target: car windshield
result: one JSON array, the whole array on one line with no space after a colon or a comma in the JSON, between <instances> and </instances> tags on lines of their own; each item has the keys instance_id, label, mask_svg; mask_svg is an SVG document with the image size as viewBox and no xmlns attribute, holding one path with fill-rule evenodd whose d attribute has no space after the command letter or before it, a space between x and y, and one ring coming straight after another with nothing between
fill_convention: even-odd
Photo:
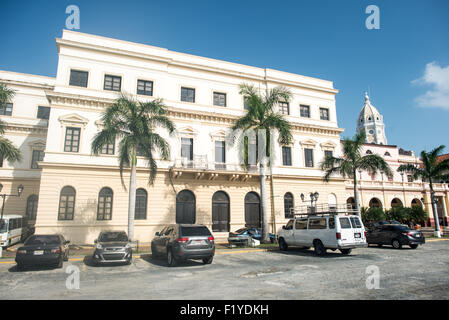
<instances>
[{"instance_id":1,"label":"car windshield","mask_svg":"<svg viewBox=\"0 0 449 320\"><path fill-rule=\"evenodd\" d=\"M100 236L99 241L102 242L124 242L128 241L128 237L127 237L126 233L122 232L109 232L107 233L102 233Z\"/></svg>"},{"instance_id":2,"label":"car windshield","mask_svg":"<svg viewBox=\"0 0 449 320\"><path fill-rule=\"evenodd\" d=\"M54 244L59 244L60 242L60 240L58 236L56 235L38 235L36 236L31 236L25 243L25 245L35 245Z\"/></svg>"},{"instance_id":3,"label":"car windshield","mask_svg":"<svg viewBox=\"0 0 449 320\"><path fill-rule=\"evenodd\" d=\"M207 227L203 226L184 226L180 227L180 234L183 236L210 236L211 234Z\"/></svg>"},{"instance_id":4,"label":"car windshield","mask_svg":"<svg viewBox=\"0 0 449 320\"><path fill-rule=\"evenodd\" d=\"M7 224L6 220L1 220L0 223L0 233L3 233L7 231Z\"/></svg>"},{"instance_id":5,"label":"car windshield","mask_svg":"<svg viewBox=\"0 0 449 320\"><path fill-rule=\"evenodd\" d=\"M248 229L246 228L242 228L237 230L233 233L242 233L246 231Z\"/></svg>"},{"instance_id":6,"label":"car windshield","mask_svg":"<svg viewBox=\"0 0 449 320\"><path fill-rule=\"evenodd\" d=\"M402 232L407 232L411 231L408 227L404 226L400 225L402 226L394 226L395 229L398 230Z\"/></svg>"}]
</instances>

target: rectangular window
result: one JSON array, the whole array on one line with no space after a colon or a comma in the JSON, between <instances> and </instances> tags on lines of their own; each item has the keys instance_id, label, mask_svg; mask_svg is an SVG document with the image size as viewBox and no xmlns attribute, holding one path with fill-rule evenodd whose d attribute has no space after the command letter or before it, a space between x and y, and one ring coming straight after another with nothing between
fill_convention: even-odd
<instances>
[{"instance_id":1,"label":"rectangular window","mask_svg":"<svg viewBox=\"0 0 449 320\"><path fill-rule=\"evenodd\" d=\"M226 141L215 141L215 161L216 163L220 163L222 164L226 162L225 142Z\"/></svg>"},{"instance_id":2,"label":"rectangular window","mask_svg":"<svg viewBox=\"0 0 449 320\"><path fill-rule=\"evenodd\" d=\"M307 219L303 219L299 220L296 220L295 225L295 229L298 230L303 230L307 229Z\"/></svg>"},{"instance_id":3,"label":"rectangular window","mask_svg":"<svg viewBox=\"0 0 449 320\"><path fill-rule=\"evenodd\" d=\"M104 145L101 150L100 153L100 154L113 155L114 155L115 144L115 140L113 143L109 143Z\"/></svg>"},{"instance_id":4,"label":"rectangular window","mask_svg":"<svg viewBox=\"0 0 449 320\"><path fill-rule=\"evenodd\" d=\"M0 152L0 167L3 167L3 156Z\"/></svg>"},{"instance_id":5,"label":"rectangular window","mask_svg":"<svg viewBox=\"0 0 449 320\"><path fill-rule=\"evenodd\" d=\"M226 94L224 93L214 92L213 95L213 104L217 106L227 107L226 106Z\"/></svg>"},{"instance_id":6,"label":"rectangular window","mask_svg":"<svg viewBox=\"0 0 449 320\"><path fill-rule=\"evenodd\" d=\"M327 157L333 157L333 151L327 150L324 151L324 155L327 159Z\"/></svg>"},{"instance_id":7,"label":"rectangular window","mask_svg":"<svg viewBox=\"0 0 449 320\"><path fill-rule=\"evenodd\" d=\"M39 161L43 161L44 155L44 151L42 150L33 150L32 155L32 159L31 168L34 169L40 169L40 168L37 163Z\"/></svg>"},{"instance_id":8,"label":"rectangular window","mask_svg":"<svg viewBox=\"0 0 449 320\"><path fill-rule=\"evenodd\" d=\"M181 151L181 157L186 158L189 160L193 160L193 139L191 138L181 138L181 144L182 142Z\"/></svg>"},{"instance_id":9,"label":"rectangular window","mask_svg":"<svg viewBox=\"0 0 449 320\"><path fill-rule=\"evenodd\" d=\"M88 77L88 72L84 71L74 70L72 69L70 73L70 78L69 85L73 86L86 87L87 89Z\"/></svg>"},{"instance_id":10,"label":"rectangular window","mask_svg":"<svg viewBox=\"0 0 449 320\"><path fill-rule=\"evenodd\" d=\"M310 106L306 105L300 105L300 116L303 117L310 118Z\"/></svg>"},{"instance_id":11,"label":"rectangular window","mask_svg":"<svg viewBox=\"0 0 449 320\"><path fill-rule=\"evenodd\" d=\"M48 120L50 115L50 107L40 106L38 106L37 118L39 119L43 119Z\"/></svg>"},{"instance_id":12,"label":"rectangular window","mask_svg":"<svg viewBox=\"0 0 449 320\"><path fill-rule=\"evenodd\" d=\"M286 166L290 166L292 165L291 152L291 147L282 147L282 151L283 165Z\"/></svg>"},{"instance_id":13,"label":"rectangular window","mask_svg":"<svg viewBox=\"0 0 449 320\"><path fill-rule=\"evenodd\" d=\"M121 89L121 78L120 76L106 75L105 74L104 83L104 90L113 91L120 91Z\"/></svg>"},{"instance_id":14,"label":"rectangular window","mask_svg":"<svg viewBox=\"0 0 449 320\"><path fill-rule=\"evenodd\" d=\"M407 175L407 180L409 183L414 182L413 176L411 175Z\"/></svg>"},{"instance_id":15,"label":"rectangular window","mask_svg":"<svg viewBox=\"0 0 449 320\"><path fill-rule=\"evenodd\" d=\"M285 115L289 115L289 103L285 102L280 102L279 105L279 109L280 113Z\"/></svg>"},{"instance_id":16,"label":"rectangular window","mask_svg":"<svg viewBox=\"0 0 449 320\"><path fill-rule=\"evenodd\" d=\"M68 127L66 129L65 143L64 148L65 153L66 152L77 152L79 151L80 133L80 128Z\"/></svg>"},{"instance_id":17,"label":"rectangular window","mask_svg":"<svg viewBox=\"0 0 449 320\"><path fill-rule=\"evenodd\" d=\"M244 110L248 110L249 108L249 102L247 98L244 98Z\"/></svg>"},{"instance_id":18,"label":"rectangular window","mask_svg":"<svg viewBox=\"0 0 449 320\"><path fill-rule=\"evenodd\" d=\"M5 115L10 116L12 115L12 111L13 105L12 103L7 103L5 104L0 106L0 115Z\"/></svg>"},{"instance_id":19,"label":"rectangular window","mask_svg":"<svg viewBox=\"0 0 449 320\"><path fill-rule=\"evenodd\" d=\"M153 81L139 80L138 79L137 86L137 94L151 96L153 95Z\"/></svg>"},{"instance_id":20,"label":"rectangular window","mask_svg":"<svg viewBox=\"0 0 449 320\"><path fill-rule=\"evenodd\" d=\"M318 219L309 219L309 222L308 229L326 229L326 219L324 218L320 218Z\"/></svg>"},{"instance_id":21,"label":"rectangular window","mask_svg":"<svg viewBox=\"0 0 449 320\"><path fill-rule=\"evenodd\" d=\"M195 89L191 88L182 87L181 90L181 101L194 103L195 101Z\"/></svg>"},{"instance_id":22,"label":"rectangular window","mask_svg":"<svg viewBox=\"0 0 449 320\"><path fill-rule=\"evenodd\" d=\"M304 149L305 155L305 166L308 167L314 167L313 150L314 149Z\"/></svg>"},{"instance_id":23,"label":"rectangular window","mask_svg":"<svg viewBox=\"0 0 449 320\"><path fill-rule=\"evenodd\" d=\"M320 119L323 120L329 120L329 109L325 108L320 108Z\"/></svg>"}]
</instances>

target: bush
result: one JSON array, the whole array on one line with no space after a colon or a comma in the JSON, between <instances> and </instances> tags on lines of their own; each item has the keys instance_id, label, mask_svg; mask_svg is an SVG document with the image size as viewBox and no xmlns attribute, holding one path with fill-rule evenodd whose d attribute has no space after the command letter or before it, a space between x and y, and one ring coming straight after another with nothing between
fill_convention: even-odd
<instances>
[{"instance_id":1,"label":"bush","mask_svg":"<svg viewBox=\"0 0 449 320\"><path fill-rule=\"evenodd\" d=\"M410 208L409 215L409 219L413 218L415 222L416 223L420 223L425 222L426 219L427 221L428 216L426 212L422 207L418 206L413 206L415 207Z\"/></svg>"},{"instance_id":2,"label":"bush","mask_svg":"<svg viewBox=\"0 0 449 320\"><path fill-rule=\"evenodd\" d=\"M409 209L410 208L398 207L394 207L392 208L386 212L386 220L395 220L402 223L408 220L408 214L407 209Z\"/></svg>"},{"instance_id":3,"label":"bush","mask_svg":"<svg viewBox=\"0 0 449 320\"><path fill-rule=\"evenodd\" d=\"M380 221L385 220L385 213L382 208L375 207L371 207L373 208L362 208L361 211L362 220L364 224L370 221Z\"/></svg>"}]
</instances>

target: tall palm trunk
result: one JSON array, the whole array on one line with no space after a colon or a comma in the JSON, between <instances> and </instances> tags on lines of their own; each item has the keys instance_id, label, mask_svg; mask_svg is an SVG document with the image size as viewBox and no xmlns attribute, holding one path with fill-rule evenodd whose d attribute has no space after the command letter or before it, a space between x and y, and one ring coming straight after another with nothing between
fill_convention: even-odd
<instances>
[{"instance_id":1,"label":"tall palm trunk","mask_svg":"<svg viewBox=\"0 0 449 320\"><path fill-rule=\"evenodd\" d=\"M136 154L136 148L134 148L132 158L130 178L129 189L129 194L128 217L128 236L131 242L132 240L133 242L134 234L134 217L135 213L136 193L136 161L137 163Z\"/></svg>"},{"instance_id":2,"label":"tall palm trunk","mask_svg":"<svg viewBox=\"0 0 449 320\"><path fill-rule=\"evenodd\" d=\"M266 157L264 154L260 162L260 182L261 200L261 204L262 226L262 242L267 242L269 241L268 232L267 209L266 194L266 178L265 169L266 161Z\"/></svg>"},{"instance_id":3,"label":"tall palm trunk","mask_svg":"<svg viewBox=\"0 0 449 320\"><path fill-rule=\"evenodd\" d=\"M429 178L429 183L431 191L431 202L432 208L435 224L435 230L438 235L439 238L440 236L440 230L439 219L436 204L436 202L434 202L434 193L432 180L433 179Z\"/></svg>"},{"instance_id":4,"label":"tall palm trunk","mask_svg":"<svg viewBox=\"0 0 449 320\"><path fill-rule=\"evenodd\" d=\"M353 176L354 194L354 199L356 207L356 212L358 216L361 216L360 209L359 197L358 190L357 178L356 174L356 170L354 170Z\"/></svg>"}]
</instances>

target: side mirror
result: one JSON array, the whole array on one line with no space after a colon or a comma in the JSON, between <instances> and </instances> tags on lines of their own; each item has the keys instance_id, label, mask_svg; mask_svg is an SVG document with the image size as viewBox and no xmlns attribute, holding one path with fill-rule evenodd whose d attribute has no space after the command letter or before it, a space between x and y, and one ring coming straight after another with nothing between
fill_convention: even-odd
<instances>
[{"instance_id":1,"label":"side mirror","mask_svg":"<svg viewBox=\"0 0 449 320\"><path fill-rule=\"evenodd\" d=\"M286 226L284 224L282 227L283 230L286 230Z\"/></svg>"},{"instance_id":2,"label":"side mirror","mask_svg":"<svg viewBox=\"0 0 449 320\"><path fill-rule=\"evenodd\" d=\"M160 234L161 233L157 232L156 231L155 236L160 236Z\"/></svg>"},{"instance_id":3,"label":"side mirror","mask_svg":"<svg viewBox=\"0 0 449 320\"><path fill-rule=\"evenodd\" d=\"M96 239L95 238L94 243L97 243L99 241Z\"/></svg>"}]
</instances>

